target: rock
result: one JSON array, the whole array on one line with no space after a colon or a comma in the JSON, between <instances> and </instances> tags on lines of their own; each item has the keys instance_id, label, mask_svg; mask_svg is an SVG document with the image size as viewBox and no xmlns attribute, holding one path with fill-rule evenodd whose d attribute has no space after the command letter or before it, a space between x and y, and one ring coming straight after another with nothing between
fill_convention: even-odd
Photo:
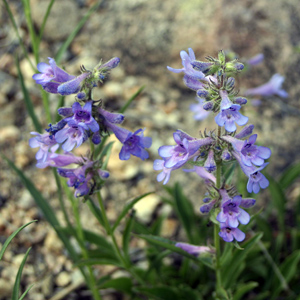
<instances>
[{"instance_id":1,"label":"rock","mask_svg":"<svg viewBox=\"0 0 300 300\"><path fill-rule=\"evenodd\" d=\"M66 286L71 282L71 278L70 274L64 271L62 272L56 277L55 282L57 285L58 286L62 287Z\"/></svg>"},{"instance_id":2,"label":"rock","mask_svg":"<svg viewBox=\"0 0 300 300\"><path fill-rule=\"evenodd\" d=\"M11 296L13 285L14 284L6 279L0 278L0 298L1 300L6 298L7 297Z\"/></svg>"},{"instance_id":3,"label":"rock","mask_svg":"<svg viewBox=\"0 0 300 300\"><path fill-rule=\"evenodd\" d=\"M50 230L47 235L45 239L44 245L49 251L58 252L62 251L63 247L63 245L61 241L58 237L54 230Z\"/></svg>"},{"instance_id":4,"label":"rock","mask_svg":"<svg viewBox=\"0 0 300 300\"><path fill-rule=\"evenodd\" d=\"M14 125L10 125L5 127L4 127L0 129L0 143L7 142L15 142L19 139L20 133L19 129L15 126Z\"/></svg>"}]
</instances>

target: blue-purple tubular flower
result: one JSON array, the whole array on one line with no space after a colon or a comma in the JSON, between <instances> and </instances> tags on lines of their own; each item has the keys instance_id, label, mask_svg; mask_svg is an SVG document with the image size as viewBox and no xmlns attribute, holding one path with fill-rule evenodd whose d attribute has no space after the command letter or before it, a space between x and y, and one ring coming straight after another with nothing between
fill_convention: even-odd
<instances>
[{"instance_id":1,"label":"blue-purple tubular flower","mask_svg":"<svg viewBox=\"0 0 300 300\"><path fill-rule=\"evenodd\" d=\"M64 96L74 94L79 92L80 90L81 85L82 81L86 79L90 74L89 72L86 72L82 74L73 79L68 81L64 83L59 85L56 92Z\"/></svg>"},{"instance_id":2,"label":"blue-purple tubular flower","mask_svg":"<svg viewBox=\"0 0 300 300\"><path fill-rule=\"evenodd\" d=\"M222 196L222 199L221 212L217 215L216 219L221 223L227 222L230 227L234 228L238 227L239 223L244 224L248 224L250 220L250 217L248 213L239 207L240 206L242 201L242 197L240 195L236 196L231 199L228 195L226 191L221 189L220 191L219 191Z\"/></svg>"},{"instance_id":3,"label":"blue-purple tubular flower","mask_svg":"<svg viewBox=\"0 0 300 300\"><path fill-rule=\"evenodd\" d=\"M216 169L216 163L214 159L214 153L213 149L210 149L208 153L208 154L207 158L204 164L204 168L205 168L207 172L211 173L215 171Z\"/></svg>"},{"instance_id":4,"label":"blue-purple tubular flower","mask_svg":"<svg viewBox=\"0 0 300 300\"><path fill-rule=\"evenodd\" d=\"M198 121L203 120L208 116L210 112L206 110L203 109L203 105L205 101L203 98L197 98L195 99L199 102L196 104L191 104L190 106L190 110L195 113L194 115L194 119Z\"/></svg>"},{"instance_id":5,"label":"blue-purple tubular flower","mask_svg":"<svg viewBox=\"0 0 300 300\"><path fill-rule=\"evenodd\" d=\"M234 239L238 241L239 242L243 241L245 238L245 233L243 233L240 229L236 228L231 228L227 222L223 223L219 223L221 224L221 231L219 232L219 236L226 242L232 242Z\"/></svg>"},{"instance_id":6,"label":"blue-purple tubular flower","mask_svg":"<svg viewBox=\"0 0 300 300\"><path fill-rule=\"evenodd\" d=\"M38 71L42 73L35 74L31 77L36 81L37 84L41 84L44 90L50 93L58 93L57 90L58 86L75 78L75 76L69 74L57 66L55 61L53 58L49 58L49 65L43 62L38 64L37 67Z\"/></svg>"},{"instance_id":7,"label":"blue-purple tubular flower","mask_svg":"<svg viewBox=\"0 0 300 300\"><path fill-rule=\"evenodd\" d=\"M160 156L165 159L165 167L170 168L175 167L179 167L185 164L199 149L202 146L210 144L214 140L209 137L202 139L197 139L189 140L185 137L182 136L182 133L176 132L173 135L175 142L178 144L174 146L161 146L158 150Z\"/></svg>"},{"instance_id":8,"label":"blue-purple tubular flower","mask_svg":"<svg viewBox=\"0 0 300 300\"><path fill-rule=\"evenodd\" d=\"M192 245L187 243L183 243L179 242L180 243L176 243L175 246L178 247L192 255L197 256L200 254L209 253L213 253L216 251L214 251L210 248L206 246L200 246Z\"/></svg>"},{"instance_id":9,"label":"blue-purple tubular flower","mask_svg":"<svg viewBox=\"0 0 300 300\"><path fill-rule=\"evenodd\" d=\"M226 91L224 90L220 90L221 102L221 110L219 114L215 117L215 122L220 126L225 126L225 129L229 132L234 132L237 128L235 124L236 123L240 126L241 126L245 125L248 121L248 117L243 116L239 111L241 106L237 104L233 104L230 100Z\"/></svg>"},{"instance_id":10,"label":"blue-purple tubular flower","mask_svg":"<svg viewBox=\"0 0 300 300\"><path fill-rule=\"evenodd\" d=\"M85 130L89 130L89 128L92 132L96 132L99 131L99 126L98 124L92 116L92 101L89 101L85 103L84 107L80 107L82 106L77 102L76 102L72 105L72 109L73 115L74 116L66 118L65 120L71 128L73 126L81 127Z\"/></svg>"},{"instance_id":11,"label":"blue-purple tubular flower","mask_svg":"<svg viewBox=\"0 0 300 300\"><path fill-rule=\"evenodd\" d=\"M176 73L184 72L187 76L193 79L200 80L204 78L205 76L203 73L194 69L192 64L195 60L195 55L192 49L190 48L188 49L189 53L188 55L186 51L181 51L180 54L182 61L183 68L179 69L175 69L168 66L167 67L169 71Z\"/></svg>"},{"instance_id":12,"label":"blue-purple tubular flower","mask_svg":"<svg viewBox=\"0 0 300 300\"><path fill-rule=\"evenodd\" d=\"M58 143L55 139L50 137L48 133L41 134L36 132L31 132L32 135L35 135L35 137L29 139L29 144L31 148L33 148L40 147L40 148L36 154L36 156L35 156L38 162L44 162L46 161L49 154L49 149Z\"/></svg>"},{"instance_id":13,"label":"blue-purple tubular flower","mask_svg":"<svg viewBox=\"0 0 300 300\"><path fill-rule=\"evenodd\" d=\"M250 136L248 140L243 141L230 136L223 136L222 139L226 141L231 143L235 151L240 152L241 159L244 164L245 165L250 167L253 164L257 166L260 166L264 164L264 159L268 159L271 155L271 151L268 147L258 146L254 145L255 142L257 137L257 134L255 134Z\"/></svg>"},{"instance_id":14,"label":"blue-purple tubular flower","mask_svg":"<svg viewBox=\"0 0 300 300\"><path fill-rule=\"evenodd\" d=\"M258 96L256 95L264 96L269 97L267 96L277 95L283 98L284 98L288 97L288 93L284 90L281 87L285 79L284 77L279 74L274 74L270 80L269 82L260 86L255 88L249 89L244 93L245 95Z\"/></svg>"},{"instance_id":15,"label":"blue-purple tubular flower","mask_svg":"<svg viewBox=\"0 0 300 300\"><path fill-rule=\"evenodd\" d=\"M118 66L120 62L120 58L116 57L115 57L111 59L107 62L101 65L98 69L102 69L105 68L109 70L114 68Z\"/></svg>"},{"instance_id":16,"label":"blue-purple tubular flower","mask_svg":"<svg viewBox=\"0 0 300 300\"><path fill-rule=\"evenodd\" d=\"M268 187L269 186L269 182L265 176L260 172L269 163L264 163L263 165L258 168L254 166L249 167L244 164L242 160L241 155L239 152L233 151L232 153L236 159L239 163L242 170L246 175L249 179L247 185L247 190L250 194L251 192L258 193L261 187L263 189Z\"/></svg>"},{"instance_id":17,"label":"blue-purple tubular flower","mask_svg":"<svg viewBox=\"0 0 300 300\"><path fill-rule=\"evenodd\" d=\"M153 169L157 171L162 170L162 172L157 175L157 181L159 182L164 180L163 184L165 185L169 180L170 179L171 171L177 169L176 167L171 168L167 168L164 166L165 162L165 160L156 159L153 164Z\"/></svg>"},{"instance_id":18,"label":"blue-purple tubular flower","mask_svg":"<svg viewBox=\"0 0 300 300\"><path fill-rule=\"evenodd\" d=\"M75 146L78 147L84 142L88 139L88 135L84 128L80 126L75 125L73 126L66 125L66 126L55 134L55 138L57 142L61 144L63 143L62 148L63 150L68 152L72 150Z\"/></svg>"},{"instance_id":19,"label":"blue-purple tubular flower","mask_svg":"<svg viewBox=\"0 0 300 300\"><path fill-rule=\"evenodd\" d=\"M260 53L256 55L248 60L247 63L252 66L254 66L258 65L263 62L264 58L264 54Z\"/></svg>"},{"instance_id":20,"label":"blue-purple tubular flower","mask_svg":"<svg viewBox=\"0 0 300 300\"><path fill-rule=\"evenodd\" d=\"M109 122L105 122L108 128L110 128L118 139L123 145L123 146L118 157L122 160L128 160L131 155L137 156L143 160L147 159L149 156L148 152L144 149L150 147L152 143L152 139L149 137L143 137L143 133L145 129L139 129L133 133L126 129L119 127L114 124Z\"/></svg>"}]
</instances>

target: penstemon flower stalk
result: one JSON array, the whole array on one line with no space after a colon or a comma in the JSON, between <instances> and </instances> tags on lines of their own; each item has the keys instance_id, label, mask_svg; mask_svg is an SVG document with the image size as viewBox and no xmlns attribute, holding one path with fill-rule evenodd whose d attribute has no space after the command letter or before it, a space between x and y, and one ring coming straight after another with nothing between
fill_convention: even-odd
<instances>
[{"instance_id":1,"label":"penstemon flower stalk","mask_svg":"<svg viewBox=\"0 0 300 300\"><path fill-rule=\"evenodd\" d=\"M55 124L49 124L45 133L32 132L33 137L28 141L31 148L40 148L36 154L38 168L54 167L59 176L67 179L67 186L74 189L74 194L76 198L82 197L83 201L91 201L90 197L95 193L100 208L95 208L94 204L88 203L92 212L96 213L98 221L100 212L103 223L99 221L112 241L112 248L123 269L127 270L138 283L144 282L135 271L118 245L112 228L108 220L100 191L110 174L106 169L107 161L105 149L110 146L104 144L110 134L115 134L116 138L123 144L119 156L120 160L128 160L132 155L144 160L150 156L145 149L152 145L152 138L143 136L145 129L138 129L134 133L120 126L124 120L124 114L107 111L102 100L94 100L92 96L92 90L104 81L112 69L118 66L120 59L116 57L105 63L97 65L93 70L88 70L82 66L81 70L82 74L78 76L70 75L56 65L55 59L49 58L49 65L45 63L38 63L37 68L40 73L33 75L33 79L48 93L64 95L75 95L75 101L71 107L58 107L58 113L62 119ZM85 244L83 228L81 224L78 203L67 187L67 193L73 208L76 225L76 238L81 249L83 259L90 259ZM87 284L93 294L94 299L100 300L101 296L98 290L96 278L91 266L87 266L87 272L82 271ZM71 152L89 140L90 150L78 157ZM71 226L68 217L64 209L66 221ZM59 152L60 147L63 153Z\"/></svg>"},{"instance_id":2,"label":"penstemon flower stalk","mask_svg":"<svg viewBox=\"0 0 300 300\"><path fill-rule=\"evenodd\" d=\"M242 170L248 178L247 191L257 193L262 189L267 188L270 183L261 172L267 164L265 160L271 156L270 148L255 145L257 134L252 134L254 125L247 125L249 118L243 115L242 108L247 102L247 98L239 97L235 87L235 81L234 76L243 70L244 66L236 60L226 62L224 52L220 51L217 59L208 55L207 62L197 61L193 50L189 47L189 55L184 51L180 52L183 68L179 69L167 67L173 73L184 73L183 81L187 87L195 91L199 102L197 109L201 118L204 111L215 114L214 119L215 123L211 131L204 131L200 138L193 137L182 131L178 130L173 134L176 146L162 146L157 150L162 159L154 161L154 170L163 170L156 178L165 184L169 181L171 172L184 166L192 166L192 169L184 169L182 171L195 172L204 180L207 190L206 196L203 200L204 204L200 208L201 213L210 215L211 220L215 223L214 237L215 251L216 291L219 296L223 293L220 258L220 238L227 242L242 242L247 235L238 228L239 224L248 224L251 216L243 208L247 209L253 206L257 200L250 198L244 198L237 190L234 185L228 185L222 173L223 167L237 161ZM196 246L183 246L179 243L176 245L193 255L198 251ZM245 126L239 130L238 126Z\"/></svg>"}]
</instances>

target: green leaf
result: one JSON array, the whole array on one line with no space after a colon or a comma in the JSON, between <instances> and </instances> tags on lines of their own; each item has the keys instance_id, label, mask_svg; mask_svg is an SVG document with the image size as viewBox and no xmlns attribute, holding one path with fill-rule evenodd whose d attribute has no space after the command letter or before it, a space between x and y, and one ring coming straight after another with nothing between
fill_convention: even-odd
<instances>
[{"instance_id":1,"label":"green leaf","mask_svg":"<svg viewBox=\"0 0 300 300\"><path fill-rule=\"evenodd\" d=\"M105 248L109 250L109 251L113 251L113 246L107 241L106 237L100 235L91 231L84 229L83 230L84 240L89 243L94 244L103 248ZM76 228L70 229L72 228L65 227L61 227L56 229L67 234L72 237L72 233L74 232L74 229L77 230Z\"/></svg>"},{"instance_id":2,"label":"green leaf","mask_svg":"<svg viewBox=\"0 0 300 300\"><path fill-rule=\"evenodd\" d=\"M42 132L42 128L38 119L35 113L34 107L27 89L25 85L24 78L21 71L19 61L17 57L16 58L16 65L19 79L21 86L22 91L26 107L30 117L37 132Z\"/></svg>"},{"instance_id":3,"label":"green leaf","mask_svg":"<svg viewBox=\"0 0 300 300\"><path fill-rule=\"evenodd\" d=\"M140 235L137 235L138 237L143 239L149 242L150 244L168 249L172 251L180 254L195 261L204 263L207 267L213 268L212 263L212 258L209 256L196 257L192 255L178 247L175 246L175 242L158 236L149 235L145 235L144 234Z\"/></svg>"},{"instance_id":4,"label":"green leaf","mask_svg":"<svg viewBox=\"0 0 300 300\"><path fill-rule=\"evenodd\" d=\"M0 260L1 260L3 256L6 249L14 237L23 229L29 225L34 222L37 222L37 220L34 220L22 226L12 233L6 240L2 248L1 247L0 256Z\"/></svg>"},{"instance_id":5,"label":"green leaf","mask_svg":"<svg viewBox=\"0 0 300 300\"><path fill-rule=\"evenodd\" d=\"M102 169L104 169L104 171L107 167L110 156L111 155L112 147L114 143L115 142L111 142L107 144L104 148L99 157L99 159L102 159L105 155L106 157L106 158L104 162L103 161Z\"/></svg>"},{"instance_id":6,"label":"green leaf","mask_svg":"<svg viewBox=\"0 0 300 300\"><path fill-rule=\"evenodd\" d=\"M123 266L122 264L114 259L102 258L93 258L89 259L79 260L76 264L75 262L75 266L86 266L103 265L114 265L114 266L122 268Z\"/></svg>"},{"instance_id":7,"label":"green leaf","mask_svg":"<svg viewBox=\"0 0 300 300\"><path fill-rule=\"evenodd\" d=\"M184 225L182 226L184 227L190 243L195 243L193 235L193 230L195 222L195 216L194 209L192 205L189 200L185 197L182 191L182 187L177 182L174 187L173 194L175 202L175 206L177 214L180 220L180 223Z\"/></svg>"},{"instance_id":8,"label":"green leaf","mask_svg":"<svg viewBox=\"0 0 300 300\"><path fill-rule=\"evenodd\" d=\"M21 280L22 272L27 258L30 250L32 249L30 248L29 248L26 253L22 261L17 274L15 281L14 288L13 286L12 300L18 300L19 298L19 291Z\"/></svg>"},{"instance_id":9,"label":"green leaf","mask_svg":"<svg viewBox=\"0 0 300 300\"><path fill-rule=\"evenodd\" d=\"M132 96L119 111L119 113L124 113L130 105L132 101L136 99L141 93L144 90L145 86L142 86L136 93L132 95Z\"/></svg>"},{"instance_id":10,"label":"green leaf","mask_svg":"<svg viewBox=\"0 0 300 300\"><path fill-rule=\"evenodd\" d=\"M99 208L95 205L94 201L90 198L88 198L88 201L86 203L93 214L101 225L105 228L105 223L101 212Z\"/></svg>"},{"instance_id":11,"label":"green leaf","mask_svg":"<svg viewBox=\"0 0 300 300\"><path fill-rule=\"evenodd\" d=\"M296 179L300 177L300 163L296 164L294 164L282 173L279 183L281 186L283 190L287 189Z\"/></svg>"},{"instance_id":12,"label":"green leaf","mask_svg":"<svg viewBox=\"0 0 300 300\"><path fill-rule=\"evenodd\" d=\"M222 272L223 284L225 289L229 287L231 283L231 281L234 276L239 270L246 257L249 253L250 251L255 245L261 239L263 235L262 233L258 233L255 235L245 242L244 242L242 246L244 249L243 251L236 249L233 253L231 260L229 260L227 264L222 266Z\"/></svg>"},{"instance_id":13,"label":"green leaf","mask_svg":"<svg viewBox=\"0 0 300 300\"><path fill-rule=\"evenodd\" d=\"M269 188L272 198L272 202L276 208L279 221L279 224L282 232L283 231L284 233L285 223L285 219L284 221L285 215L285 203L287 203L287 201L284 192L281 187L271 176L267 175L266 176L270 183Z\"/></svg>"},{"instance_id":14,"label":"green leaf","mask_svg":"<svg viewBox=\"0 0 300 300\"><path fill-rule=\"evenodd\" d=\"M246 284L242 284L237 287L237 291L235 293L232 299L233 300L238 300L242 299L243 296L248 292L252 290L259 285L258 284L257 282L247 282Z\"/></svg>"},{"instance_id":15,"label":"green leaf","mask_svg":"<svg viewBox=\"0 0 300 300\"><path fill-rule=\"evenodd\" d=\"M134 210L129 216L128 220L127 220L125 228L123 234L123 241L122 239L123 245L123 251L128 260L129 261L130 261L129 254L129 245L132 229L134 217Z\"/></svg>"},{"instance_id":16,"label":"green leaf","mask_svg":"<svg viewBox=\"0 0 300 300\"><path fill-rule=\"evenodd\" d=\"M97 8L98 8L102 1L98 1L95 5L92 6L79 22L77 25L62 45L58 51L55 57L56 63L59 64L61 60L63 55L72 42L74 38L75 38L77 34L83 26L93 12L95 12Z\"/></svg>"},{"instance_id":17,"label":"green leaf","mask_svg":"<svg viewBox=\"0 0 300 300\"><path fill-rule=\"evenodd\" d=\"M119 291L129 294L133 293L131 292L133 284L131 279L127 277L120 277L118 278L112 279L107 281L99 286L100 289L112 288Z\"/></svg>"},{"instance_id":18,"label":"green leaf","mask_svg":"<svg viewBox=\"0 0 300 300\"><path fill-rule=\"evenodd\" d=\"M57 233L59 237L62 241L67 249L72 259L75 261L77 260L77 255L74 249L66 235L61 232L58 231L57 228L61 227L59 222L52 208L51 207L42 195L36 188L32 182L26 177L22 171L15 166L13 162L8 159L4 156L2 156L13 170L14 170L32 196L38 206L42 211L46 219L54 229Z\"/></svg>"},{"instance_id":19,"label":"green leaf","mask_svg":"<svg viewBox=\"0 0 300 300\"><path fill-rule=\"evenodd\" d=\"M125 204L125 205L122 211L115 222L115 223L112 228L112 232L114 232L114 231L117 227L121 221L126 215L129 211L129 210L133 208L134 205L145 197L153 193L154 192L149 192L140 196Z\"/></svg>"},{"instance_id":20,"label":"green leaf","mask_svg":"<svg viewBox=\"0 0 300 300\"><path fill-rule=\"evenodd\" d=\"M173 287L167 286L158 286L156 287L142 287L136 288L137 291L142 293L148 296L158 300L182 300L182 298L178 295L178 291Z\"/></svg>"},{"instance_id":21,"label":"green leaf","mask_svg":"<svg viewBox=\"0 0 300 300\"><path fill-rule=\"evenodd\" d=\"M19 299L20 300L24 299L24 298L34 285L35 284L31 284L22 295Z\"/></svg>"}]
</instances>

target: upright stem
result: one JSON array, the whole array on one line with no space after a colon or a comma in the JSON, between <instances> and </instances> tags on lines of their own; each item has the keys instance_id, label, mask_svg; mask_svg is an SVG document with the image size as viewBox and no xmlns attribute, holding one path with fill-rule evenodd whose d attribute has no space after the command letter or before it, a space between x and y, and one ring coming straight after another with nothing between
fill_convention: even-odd
<instances>
[{"instance_id":1,"label":"upright stem","mask_svg":"<svg viewBox=\"0 0 300 300\"><path fill-rule=\"evenodd\" d=\"M123 256L118 245L115 237L108 220L105 209L102 197L100 191L97 192L97 197L100 208L104 221L107 234L111 237L113 244L113 246L118 257L123 266L128 272L132 274L139 283L143 285L144 281L135 271L128 262Z\"/></svg>"},{"instance_id":2,"label":"upright stem","mask_svg":"<svg viewBox=\"0 0 300 300\"><path fill-rule=\"evenodd\" d=\"M216 264L215 268L216 274L216 289L217 293L218 291L222 286L221 268L220 259L221 253L220 244L219 229L219 225L215 224L214 225L214 241L216 252ZM220 190L221 184L221 176L222 162L220 161L216 163L216 188ZM221 129L222 129L219 125L217 131L219 138L221 135Z\"/></svg>"}]
</instances>

